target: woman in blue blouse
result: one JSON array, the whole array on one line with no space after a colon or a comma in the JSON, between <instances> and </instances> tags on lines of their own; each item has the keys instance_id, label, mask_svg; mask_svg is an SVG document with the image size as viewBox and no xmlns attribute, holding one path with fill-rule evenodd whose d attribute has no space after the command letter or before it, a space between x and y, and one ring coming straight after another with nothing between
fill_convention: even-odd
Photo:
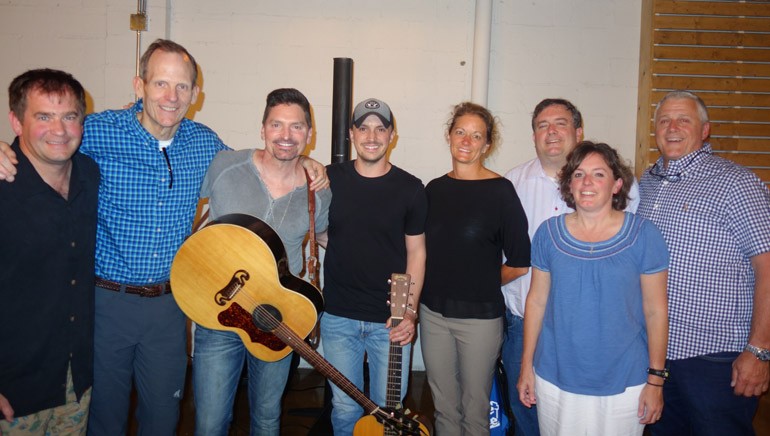
<instances>
[{"instance_id":1,"label":"woman in blue blouse","mask_svg":"<svg viewBox=\"0 0 770 436\"><path fill-rule=\"evenodd\" d=\"M520 399L525 406L537 405L541 433L545 435L589 434L642 435L645 425L658 421L663 408L662 386L667 376L664 366L668 331L666 286L668 255L665 243L658 229L650 222L633 214L624 212L633 178L631 170L623 164L616 151L606 144L583 141L572 151L560 175L560 188L565 201L575 212L551 218L540 226L532 241L532 282L526 305L524 324L524 350L518 387Z\"/></svg>"}]
</instances>

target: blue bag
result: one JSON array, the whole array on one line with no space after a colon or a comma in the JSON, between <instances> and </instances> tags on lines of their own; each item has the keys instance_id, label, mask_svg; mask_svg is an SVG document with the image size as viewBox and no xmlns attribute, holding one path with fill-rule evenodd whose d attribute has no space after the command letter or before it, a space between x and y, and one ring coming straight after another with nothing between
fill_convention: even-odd
<instances>
[{"instance_id":1,"label":"blue bag","mask_svg":"<svg viewBox=\"0 0 770 436\"><path fill-rule=\"evenodd\" d=\"M490 398L490 436L505 436L510 426L510 423L506 414L499 379L499 372L495 370Z\"/></svg>"}]
</instances>

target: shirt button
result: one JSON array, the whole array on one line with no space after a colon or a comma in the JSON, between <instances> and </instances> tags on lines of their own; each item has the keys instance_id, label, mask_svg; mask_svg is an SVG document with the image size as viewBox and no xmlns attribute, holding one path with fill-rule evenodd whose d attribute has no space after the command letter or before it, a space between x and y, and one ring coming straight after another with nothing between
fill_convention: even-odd
<instances>
[{"instance_id":1,"label":"shirt button","mask_svg":"<svg viewBox=\"0 0 770 436\"><path fill-rule=\"evenodd\" d=\"M153 255L154 258L157 258L158 256L157 252L156 254L155 252Z\"/></svg>"},{"instance_id":2,"label":"shirt button","mask_svg":"<svg viewBox=\"0 0 770 436\"><path fill-rule=\"evenodd\" d=\"M160 206L163 206L163 202L161 201L162 202L158 202L159 207Z\"/></svg>"},{"instance_id":3,"label":"shirt button","mask_svg":"<svg viewBox=\"0 0 770 436\"><path fill-rule=\"evenodd\" d=\"M73 322L75 321L75 316L73 315L70 316L70 321Z\"/></svg>"},{"instance_id":4,"label":"shirt button","mask_svg":"<svg viewBox=\"0 0 770 436\"><path fill-rule=\"evenodd\" d=\"M73 286L77 284L75 283L77 283L75 279L73 279L71 281L71 285Z\"/></svg>"},{"instance_id":5,"label":"shirt button","mask_svg":"<svg viewBox=\"0 0 770 436\"><path fill-rule=\"evenodd\" d=\"M156 232L160 233L161 232L161 228L156 228Z\"/></svg>"},{"instance_id":6,"label":"shirt button","mask_svg":"<svg viewBox=\"0 0 770 436\"><path fill-rule=\"evenodd\" d=\"M76 242L74 241L71 242L71 247L75 248L74 247L76 246Z\"/></svg>"}]
</instances>

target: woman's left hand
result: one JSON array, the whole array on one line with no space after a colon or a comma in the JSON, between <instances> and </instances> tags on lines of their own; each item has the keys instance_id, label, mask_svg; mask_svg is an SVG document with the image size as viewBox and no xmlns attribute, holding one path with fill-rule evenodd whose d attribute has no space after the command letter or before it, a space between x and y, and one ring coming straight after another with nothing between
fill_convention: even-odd
<instances>
[{"instance_id":1,"label":"woman's left hand","mask_svg":"<svg viewBox=\"0 0 770 436\"><path fill-rule=\"evenodd\" d=\"M417 326L417 318L414 313L407 311L403 316L403 318L398 325L390 330L389 334L389 338L391 342L404 346L414 341L417 334L416 330ZM392 326L392 318L386 322L386 327L389 328Z\"/></svg>"},{"instance_id":2,"label":"woman's left hand","mask_svg":"<svg viewBox=\"0 0 770 436\"><path fill-rule=\"evenodd\" d=\"M640 419L640 424L654 424L660 420L663 410L663 388L658 386L654 386L646 383L640 395L638 411L637 415Z\"/></svg>"}]
</instances>

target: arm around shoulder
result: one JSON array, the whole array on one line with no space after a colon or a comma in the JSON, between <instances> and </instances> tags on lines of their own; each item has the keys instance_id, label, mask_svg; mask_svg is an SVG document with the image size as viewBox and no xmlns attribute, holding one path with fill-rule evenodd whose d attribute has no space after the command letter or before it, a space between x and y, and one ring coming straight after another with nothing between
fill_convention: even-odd
<instances>
[{"instance_id":1,"label":"arm around shoulder","mask_svg":"<svg viewBox=\"0 0 770 436\"><path fill-rule=\"evenodd\" d=\"M18 162L15 152L11 148L11 146L7 143L0 141L0 180L5 180L9 182L13 182L17 171L16 166Z\"/></svg>"}]
</instances>

